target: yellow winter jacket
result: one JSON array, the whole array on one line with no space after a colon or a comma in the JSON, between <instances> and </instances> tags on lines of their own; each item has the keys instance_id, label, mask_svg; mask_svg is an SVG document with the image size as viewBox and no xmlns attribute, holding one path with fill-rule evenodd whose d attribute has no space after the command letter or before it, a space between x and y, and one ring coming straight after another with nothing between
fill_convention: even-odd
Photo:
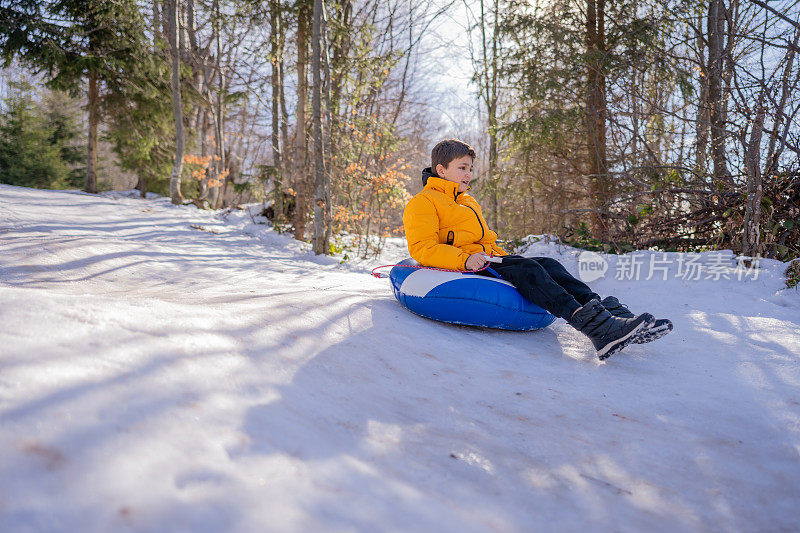
<instances>
[{"instance_id":1,"label":"yellow winter jacket","mask_svg":"<svg viewBox=\"0 0 800 533\"><path fill-rule=\"evenodd\" d=\"M471 254L481 252L494 256L508 255L495 242L498 236L495 232L490 230L482 214L482 210L474 198L468 194L458 192L458 184L438 177L428 175L424 189L411 199L404 210L403 221L409 252L413 259L425 266L457 270L465 270L465 262Z\"/></svg>"}]
</instances>

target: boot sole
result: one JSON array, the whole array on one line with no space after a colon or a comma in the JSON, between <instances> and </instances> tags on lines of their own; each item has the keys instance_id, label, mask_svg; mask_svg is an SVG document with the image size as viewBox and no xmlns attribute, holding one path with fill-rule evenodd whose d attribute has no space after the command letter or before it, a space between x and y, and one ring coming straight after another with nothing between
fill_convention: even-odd
<instances>
[{"instance_id":1,"label":"boot sole","mask_svg":"<svg viewBox=\"0 0 800 533\"><path fill-rule=\"evenodd\" d=\"M621 350L636 339L638 337L637 333L641 333L643 329L649 329L655 322L655 317L651 317L641 323L623 337L607 345L601 350L597 352L597 354L600 360L605 360L613 354Z\"/></svg>"},{"instance_id":2,"label":"boot sole","mask_svg":"<svg viewBox=\"0 0 800 533\"><path fill-rule=\"evenodd\" d=\"M643 344L651 342L660 338L671 332L673 329L673 325L671 321L669 321L665 324L656 328L651 328L642 332L631 343L638 344Z\"/></svg>"}]
</instances>

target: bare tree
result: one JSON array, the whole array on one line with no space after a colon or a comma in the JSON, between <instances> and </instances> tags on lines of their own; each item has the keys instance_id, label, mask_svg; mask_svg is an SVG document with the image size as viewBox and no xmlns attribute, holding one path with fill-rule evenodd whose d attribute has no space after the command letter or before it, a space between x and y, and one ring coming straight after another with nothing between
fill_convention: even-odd
<instances>
[{"instance_id":1,"label":"bare tree","mask_svg":"<svg viewBox=\"0 0 800 533\"><path fill-rule=\"evenodd\" d=\"M326 182L327 175L324 163L323 143L322 88L322 56L323 34L324 29L322 21L324 8L322 0L315 0L313 11L312 40L312 75L313 81L312 104L312 120L314 147L314 215L313 236L312 240L315 253L319 255L328 253L325 245L327 193L329 188Z\"/></svg>"},{"instance_id":2,"label":"bare tree","mask_svg":"<svg viewBox=\"0 0 800 533\"><path fill-rule=\"evenodd\" d=\"M171 66L172 70L171 81L173 108L176 134L175 155L170 181L170 195L173 204L180 205L183 201L181 190L181 177L185 147L185 137L182 108L180 70L180 55L178 34L180 29L179 20L178 0L169 0L167 4L167 16L169 27L168 35L171 54Z\"/></svg>"},{"instance_id":3,"label":"bare tree","mask_svg":"<svg viewBox=\"0 0 800 533\"><path fill-rule=\"evenodd\" d=\"M221 33L220 25L221 23L221 14L219 0L214 0L213 5L212 23L216 48L216 71L218 79L218 84L216 96L216 115L215 119L216 137L216 152L215 162L216 176L225 178L222 192L215 203L215 207L218 207L220 203L225 197L231 178L230 173L226 167L226 156L224 132L224 125L225 115L223 107L224 104L223 95L226 91L226 81L223 75Z\"/></svg>"},{"instance_id":4,"label":"bare tree","mask_svg":"<svg viewBox=\"0 0 800 533\"><path fill-rule=\"evenodd\" d=\"M307 66L308 34L308 25L310 14L307 1L301 1L298 7L298 17L296 38L297 48L297 81L296 118L294 159L296 202L294 223L295 229L295 238L299 240L305 240L306 224L308 213L309 186L308 179L308 154L306 108L308 89Z\"/></svg>"},{"instance_id":5,"label":"bare tree","mask_svg":"<svg viewBox=\"0 0 800 533\"><path fill-rule=\"evenodd\" d=\"M282 53L280 49L281 37L280 18L281 20L280 5L279 0L271 0L269 5L271 34L270 39L272 44L270 57L271 65L271 86L272 90L271 99L272 120L271 127L271 136L273 160L272 174L274 187L274 221L277 228L283 222L284 212L282 172L282 152L280 135L281 113L281 75Z\"/></svg>"},{"instance_id":6,"label":"bare tree","mask_svg":"<svg viewBox=\"0 0 800 533\"><path fill-rule=\"evenodd\" d=\"M787 47L783 60L782 76L774 77L781 64L774 73L768 74L765 67L763 46L760 61L761 73L744 72L752 77L758 88L757 102L755 108L755 116L752 121L749 140L743 131L739 138L743 147L746 176L746 199L742 239L742 254L752 257L759 255L763 252L761 237L762 231L762 203L764 192L764 180L774 180L774 175L777 170L780 155L784 149L789 127L786 119L786 109L789 93L796 89L800 75L792 79L792 72L800 31L800 26L796 26L791 44ZM765 123L770 104L770 100L775 107L772 120L772 128L769 134L769 144L763 171L761 167L761 146ZM766 42L768 21L765 17L761 39ZM742 103L748 99L748 95L738 87ZM769 96L776 91L781 95L777 102Z\"/></svg>"},{"instance_id":7,"label":"bare tree","mask_svg":"<svg viewBox=\"0 0 800 533\"><path fill-rule=\"evenodd\" d=\"M725 4L725 0L709 0L708 6L707 29L708 58L707 62L708 72L708 102L711 139L711 151L714 168L714 176L715 180L727 179L730 173L727 167L727 160L725 143L726 135L725 115L726 99L724 79L728 74L726 70L726 46L725 36L729 34L725 30L728 13ZM727 46L731 46L730 40Z\"/></svg>"},{"instance_id":8,"label":"bare tree","mask_svg":"<svg viewBox=\"0 0 800 533\"><path fill-rule=\"evenodd\" d=\"M480 0L477 15L473 15L470 3L465 2L470 26L469 30L477 29L480 39L476 50L472 38L468 41L470 55L475 72L473 80L477 83L480 102L486 108L487 118L487 134L489 142L485 187L489 195L489 219L492 227L498 227L500 218L498 158L500 128L498 117L500 96L499 91L499 58L502 48L500 25L501 17L499 0L493 0L487 8L485 0Z\"/></svg>"},{"instance_id":9,"label":"bare tree","mask_svg":"<svg viewBox=\"0 0 800 533\"><path fill-rule=\"evenodd\" d=\"M605 39L605 0L587 0L585 43L588 59L586 67L587 87L586 101L587 135L589 191L590 200L594 205L591 217L594 235L603 241L608 238L609 230L605 212L611 193L611 185L608 173L608 165L606 141L606 122L607 118L606 97L606 82L603 63L606 50Z\"/></svg>"}]
</instances>

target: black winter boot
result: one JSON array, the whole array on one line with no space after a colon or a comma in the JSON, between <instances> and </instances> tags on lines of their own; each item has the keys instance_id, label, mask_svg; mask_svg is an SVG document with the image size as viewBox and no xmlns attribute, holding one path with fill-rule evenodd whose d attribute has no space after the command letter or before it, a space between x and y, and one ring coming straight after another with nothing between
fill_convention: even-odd
<instances>
[{"instance_id":1,"label":"black winter boot","mask_svg":"<svg viewBox=\"0 0 800 533\"><path fill-rule=\"evenodd\" d=\"M634 340L638 334L650 327L655 320L653 316L647 313L633 318L624 318L616 317L606 310L597 299L593 299L575 312L568 323L589 337L597 351L598 357L603 360L622 349Z\"/></svg>"},{"instance_id":2,"label":"black winter boot","mask_svg":"<svg viewBox=\"0 0 800 533\"><path fill-rule=\"evenodd\" d=\"M656 319L653 325L636 337L631 343L642 344L653 341L669 333L673 328L672 322L668 319ZM614 296L608 296L599 301L612 315L623 318L633 318L635 315L623 304Z\"/></svg>"}]
</instances>

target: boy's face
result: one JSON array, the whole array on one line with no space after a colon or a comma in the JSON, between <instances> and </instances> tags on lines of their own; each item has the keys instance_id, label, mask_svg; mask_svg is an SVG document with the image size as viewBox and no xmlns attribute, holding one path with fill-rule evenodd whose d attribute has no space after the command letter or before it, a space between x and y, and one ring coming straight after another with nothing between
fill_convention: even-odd
<instances>
[{"instance_id":1,"label":"boy's face","mask_svg":"<svg viewBox=\"0 0 800 533\"><path fill-rule=\"evenodd\" d=\"M436 171L439 177L459 184L458 188L458 192L466 192L469 188L469 184L472 178L473 162L473 157L466 155L455 159L448 164L446 168L442 164L437 165Z\"/></svg>"}]
</instances>

